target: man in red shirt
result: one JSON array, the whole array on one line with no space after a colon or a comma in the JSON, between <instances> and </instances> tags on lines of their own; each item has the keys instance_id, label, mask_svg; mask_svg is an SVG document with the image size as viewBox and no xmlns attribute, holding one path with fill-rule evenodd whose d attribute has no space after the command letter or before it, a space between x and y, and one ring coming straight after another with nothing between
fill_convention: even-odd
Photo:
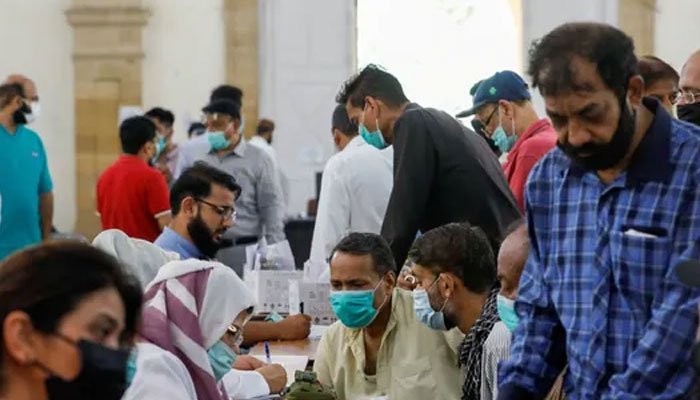
<instances>
[{"instance_id":1,"label":"man in red shirt","mask_svg":"<svg viewBox=\"0 0 700 400\"><path fill-rule=\"evenodd\" d=\"M154 241L171 219L168 188L165 179L161 173L150 165L157 152L156 128L153 122L145 117L138 116L126 119L120 126L120 137L123 153L118 160L101 175L97 184L97 211L100 216L103 229L119 229L131 237Z\"/></svg>"},{"instance_id":2,"label":"man in red shirt","mask_svg":"<svg viewBox=\"0 0 700 400\"><path fill-rule=\"evenodd\" d=\"M556 145L557 137L556 132L548 119L540 119L530 100L531 96L526 83L517 73L510 71L501 71L481 82L473 98L474 106L462 115L474 114L478 125L484 126L482 131L491 138L503 153L508 153L506 161L503 166L508 184L516 199L521 212L524 212L524 191L528 176L537 161Z\"/></svg>"}]
</instances>

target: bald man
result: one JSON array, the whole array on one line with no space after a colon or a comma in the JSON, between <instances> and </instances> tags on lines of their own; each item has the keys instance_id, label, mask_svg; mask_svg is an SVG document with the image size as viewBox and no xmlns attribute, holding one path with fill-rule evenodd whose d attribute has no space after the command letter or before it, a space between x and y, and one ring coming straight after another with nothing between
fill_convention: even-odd
<instances>
[{"instance_id":1,"label":"bald man","mask_svg":"<svg viewBox=\"0 0 700 400\"><path fill-rule=\"evenodd\" d=\"M529 241L527 229L524 220L518 220L506 230L506 236L499 249L497 264L497 278L501 285L497 301L497 308L501 321L495 324L485 343L482 358L481 400L489 400L498 398L498 366L500 362L507 359L510 355L510 349L512 332L518 325L518 317L515 312L514 305L519 285L520 278L529 254ZM562 381L559 379L546 399L550 400L563 398Z\"/></svg>"},{"instance_id":2,"label":"bald man","mask_svg":"<svg viewBox=\"0 0 700 400\"><path fill-rule=\"evenodd\" d=\"M682 95L677 107L677 111L679 119L700 126L700 49L690 56L682 68L679 85L682 93Z\"/></svg>"},{"instance_id":3,"label":"bald man","mask_svg":"<svg viewBox=\"0 0 700 400\"><path fill-rule=\"evenodd\" d=\"M23 123L30 124L34 122L39 117L40 111L40 106L38 92L37 88L33 80L21 74L12 74L7 77L4 83L9 84L17 83L22 86L25 97L29 102L30 113L24 114L25 120Z\"/></svg>"}]
</instances>

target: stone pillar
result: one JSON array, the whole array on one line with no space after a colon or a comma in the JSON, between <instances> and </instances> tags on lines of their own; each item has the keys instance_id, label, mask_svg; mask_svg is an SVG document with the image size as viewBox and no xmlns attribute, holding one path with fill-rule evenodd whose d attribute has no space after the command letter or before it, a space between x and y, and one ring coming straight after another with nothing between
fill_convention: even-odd
<instances>
[{"instance_id":1,"label":"stone pillar","mask_svg":"<svg viewBox=\"0 0 700 400\"><path fill-rule=\"evenodd\" d=\"M636 52L638 56L645 55L653 55L655 50L654 46L655 38L656 4L656 0L619 0L619 27L634 39Z\"/></svg>"},{"instance_id":2,"label":"stone pillar","mask_svg":"<svg viewBox=\"0 0 700 400\"><path fill-rule=\"evenodd\" d=\"M243 101L244 105L243 110L246 122L244 135L248 138L254 134L258 118L259 87L258 82L259 61L258 56L258 0L224 0L225 52L225 71L226 83L239 87L244 93Z\"/></svg>"},{"instance_id":3,"label":"stone pillar","mask_svg":"<svg viewBox=\"0 0 700 400\"><path fill-rule=\"evenodd\" d=\"M149 13L141 4L141 0L74 0L73 5L65 14L74 31L75 117L76 132L77 210L76 231L91 238L100 231L100 222L96 214L96 183L99 176L120 154L120 146L118 134L118 110L121 105L141 105L142 81L142 62L144 55L142 44L142 29L146 25Z\"/></svg>"}]
</instances>

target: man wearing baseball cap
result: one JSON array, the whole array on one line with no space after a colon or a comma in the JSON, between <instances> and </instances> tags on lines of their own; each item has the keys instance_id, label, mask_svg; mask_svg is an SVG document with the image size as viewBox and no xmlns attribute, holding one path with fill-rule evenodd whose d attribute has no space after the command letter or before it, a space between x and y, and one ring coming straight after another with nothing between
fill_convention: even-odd
<instances>
[{"instance_id":1,"label":"man wearing baseball cap","mask_svg":"<svg viewBox=\"0 0 700 400\"><path fill-rule=\"evenodd\" d=\"M503 166L507 181L517 201L520 210L524 212L524 189L529 173L539 159L555 147L557 138L555 130L548 119L540 119L531 102L531 96L526 83L516 72L506 70L498 72L480 83L474 95L474 107L457 115L461 117L474 115L473 127L482 129L486 136L492 139L502 152L508 153L507 160Z\"/></svg>"}]
</instances>

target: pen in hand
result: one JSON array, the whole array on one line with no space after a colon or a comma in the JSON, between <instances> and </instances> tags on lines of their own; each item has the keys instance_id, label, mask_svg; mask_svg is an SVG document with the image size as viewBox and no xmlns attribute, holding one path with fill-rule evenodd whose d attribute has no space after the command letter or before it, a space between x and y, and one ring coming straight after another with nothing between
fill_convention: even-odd
<instances>
[{"instance_id":1,"label":"pen in hand","mask_svg":"<svg viewBox=\"0 0 700 400\"><path fill-rule=\"evenodd\" d=\"M268 341L264 341L264 348L265 352L266 360L268 364L271 364L271 356L270 352L269 343Z\"/></svg>"}]
</instances>

